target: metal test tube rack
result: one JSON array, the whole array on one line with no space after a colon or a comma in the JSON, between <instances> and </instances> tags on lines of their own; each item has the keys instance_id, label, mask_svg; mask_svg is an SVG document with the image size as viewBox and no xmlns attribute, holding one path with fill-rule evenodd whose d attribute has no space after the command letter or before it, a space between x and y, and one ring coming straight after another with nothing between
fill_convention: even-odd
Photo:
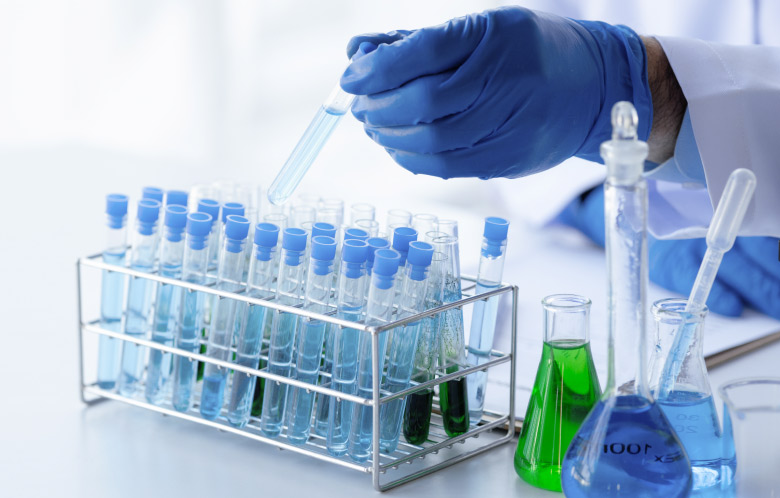
<instances>
[{"instance_id":1,"label":"metal test tube rack","mask_svg":"<svg viewBox=\"0 0 780 498\"><path fill-rule=\"evenodd\" d=\"M515 435L515 383L518 286L504 284L486 293L467 297L379 327L338 319L332 314L321 314L264 300L248 297L242 293L225 292L208 285L200 285L104 263L99 253L81 258L76 263L77 280L80 393L82 401L89 406L111 399L214 428L345 467L371 474L374 488L378 491L384 491L444 468L510 441ZM190 292L196 291L222 298L227 298L358 330L372 335L373 397L367 399L252 368L171 347L146 339L139 339L101 328L99 318L84 321L82 274L85 268L111 271L183 288ZM286 441L285 432L275 438L264 437L254 416L244 428L233 427L222 416L213 421L200 418L197 395L194 408L185 413L175 411L167 400L160 405L149 404L141 394L129 398L116 392L105 390L86 380L84 339L86 332L106 336L198 361L264 378L268 382L282 383L352 402L373 407L372 457L365 463L353 462L348 456L334 457L327 452L324 439L313 433L306 444L298 446ZM452 374L438 375L432 380L393 394L383 394L380 390L381 372L379 368L379 334L453 308L457 308L509 292L512 298L511 337L511 353L493 350L489 361L478 366L472 365ZM454 380L479 370L486 370L510 362L510 384L508 406L504 413L486 412L482 422L457 437L446 436L438 415L432 416L428 441L418 446L401 441L397 450L389 455L380 452L380 405L450 380ZM463 290L475 287L476 278L463 276L462 281L473 284ZM495 436L496 429L506 429L506 435ZM260 357L267 357L267 348ZM390 478L383 483L382 476ZM89 358L96 363L98 358Z\"/></svg>"}]
</instances>

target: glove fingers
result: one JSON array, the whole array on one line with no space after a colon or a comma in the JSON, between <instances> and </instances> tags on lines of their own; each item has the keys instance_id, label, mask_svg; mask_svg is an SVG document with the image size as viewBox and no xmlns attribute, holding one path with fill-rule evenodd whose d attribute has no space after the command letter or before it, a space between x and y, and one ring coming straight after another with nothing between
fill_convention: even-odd
<instances>
[{"instance_id":1,"label":"glove fingers","mask_svg":"<svg viewBox=\"0 0 780 498\"><path fill-rule=\"evenodd\" d=\"M350 39L347 45L347 56L351 59L352 57L358 49L361 43L368 42L378 45L383 44L391 44L396 41L400 40L409 35L413 31L405 30L397 30L386 33L371 33L358 35Z\"/></svg>"},{"instance_id":2,"label":"glove fingers","mask_svg":"<svg viewBox=\"0 0 780 498\"><path fill-rule=\"evenodd\" d=\"M700 265L703 252L706 247L704 239L690 239L688 240L653 240L649 247L650 280L667 289L687 297L690 293ZM738 316L742 313L743 305L739 295L731 289L723 281L715 280L706 305L714 312L728 316Z\"/></svg>"},{"instance_id":3,"label":"glove fingers","mask_svg":"<svg viewBox=\"0 0 780 498\"><path fill-rule=\"evenodd\" d=\"M392 44L379 45L376 51L351 63L341 77L341 86L345 91L358 95L374 94L396 88L420 76L440 73L458 66L465 61L481 41L485 32L487 23L482 15L477 14L452 20L443 25L425 28L413 32Z\"/></svg>"},{"instance_id":4,"label":"glove fingers","mask_svg":"<svg viewBox=\"0 0 780 498\"><path fill-rule=\"evenodd\" d=\"M451 85L452 70L433 75L420 77L405 84L401 87L376 94L358 97L352 108L353 115L359 120L374 128L395 127L409 127L401 130L377 130L378 134L397 135L408 135L410 131L415 132L413 125L420 123L431 123L440 118L464 111L479 97L482 89L480 82L475 80L467 80ZM405 150L413 150L399 145L379 143L380 144Z\"/></svg>"},{"instance_id":5,"label":"glove fingers","mask_svg":"<svg viewBox=\"0 0 780 498\"><path fill-rule=\"evenodd\" d=\"M746 257L776 279L780 280L780 260L778 260L779 240L775 238L767 237L737 237L735 245Z\"/></svg>"},{"instance_id":6,"label":"glove fingers","mask_svg":"<svg viewBox=\"0 0 780 498\"><path fill-rule=\"evenodd\" d=\"M740 247L735 247L724 255L717 278L723 281L739 293L747 303L756 309L773 317L780 319L780 280L762 269L743 253Z\"/></svg>"}]
</instances>

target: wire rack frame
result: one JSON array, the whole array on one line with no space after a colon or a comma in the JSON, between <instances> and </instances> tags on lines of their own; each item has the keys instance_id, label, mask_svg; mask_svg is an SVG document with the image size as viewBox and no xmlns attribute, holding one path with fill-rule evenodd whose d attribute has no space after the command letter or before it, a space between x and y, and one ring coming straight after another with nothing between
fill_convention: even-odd
<instances>
[{"instance_id":1,"label":"wire rack frame","mask_svg":"<svg viewBox=\"0 0 780 498\"><path fill-rule=\"evenodd\" d=\"M340 319L330 314L320 314L296 307L220 290L208 285L201 285L134 270L130 268L104 263L99 253L78 259L76 263L78 322L80 397L87 406L111 399L220 430L372 475L373 487L378 491L384 491L432 473L511 441L515 433L515 376L518 286L504 284L487 292L467 297L378 327ZM85 267L114 272L182 288L189 292L200 292L222 298L227 298L356 330L370 334L372 339L372 397L368 399L241 365L101 328L99 319L84 321L82 275ZM338 401L348 401L373 408L372 455L368 462L358 463L343 457L335 457L329 454L321 437L313 434L304 445L291 444L282 436L271 438L264 436L254 418L243 428L230 425L221 417L213 421L199 417L197 400L190 412L179 412L167 406L151 404L138 397L128 397L99 387L96 382L86 382L84 340L86 332L108 337L224 368L334 397ZM461 369L454 373L436 376L433 380L417 384L393 394L383 394L380 388L379 335L389 330L450 310L507 293L512 295L511 348L509 353L492 350L488 361ZM383 454L380 450L380 408L382 404L449 381L456 380L476 371L485 371L508 362L510 366L510 386L507 412L498 413L486 411L482 422L461 435L448 437L439 423L433 422L428 441L421 446L402 442L393 454ZM456 451L455 444L473 441L498 429L507 430L504 436L488 438L482 444L471 444L469 448ZM399 477L382 482L389 470L396 471L405 463L418 465ZM462 280L473 285L476 278L463 276ZM425 463L426 456L436 456Z\"/></svg>"}]
</instances>

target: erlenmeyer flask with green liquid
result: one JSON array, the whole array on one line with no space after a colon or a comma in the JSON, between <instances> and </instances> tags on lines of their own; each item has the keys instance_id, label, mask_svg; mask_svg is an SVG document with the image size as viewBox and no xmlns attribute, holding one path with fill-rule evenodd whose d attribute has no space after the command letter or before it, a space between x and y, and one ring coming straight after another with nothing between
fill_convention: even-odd
<instances>
[{"instance_id":1,"label":"erlenmeyer flask with green liquid","mask_svg":"<svg viewBox=\"0 0 780 498\"><path fill-rule=\"evenodd\" d=\"M561 491L561 465L568 446L585 418L600 396L601 392L589 344L589 314L591 303L589 299L572 294L559 294L546 297L542 302L544 310L544 342L541 358L514 459L514 466L519 476L532 485L554 491Z\"/></svg>"}]
</instances>

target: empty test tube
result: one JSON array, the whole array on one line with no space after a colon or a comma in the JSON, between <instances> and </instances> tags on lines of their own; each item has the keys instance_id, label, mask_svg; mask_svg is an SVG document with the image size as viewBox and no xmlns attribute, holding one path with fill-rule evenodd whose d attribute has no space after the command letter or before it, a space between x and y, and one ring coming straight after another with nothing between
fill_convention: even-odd
<instances>
[{"instance_id":1,"label":"empty test tube","mask_svg":"<svg viewBox=\"0 0 780 498\"><path fill-rule=\"evenodd\" d=\"M102 257L104 263L120 266L125 266L126 250L126 224L128 201L127 196L120 194L111 194L106 197L106 209L107 221L106 242ZM100 327L118 333L121 329L122 312L124 293L125 275L103 269L101 287L101 308ZM99 341L99 349L97 383L100 388L110 390L115 388L119 372L122 343L117 339L101 335Z\"/></svg>"},{"instance_id":2,"label":"empty test tube","mask_svg":"<svg viewBox=\"0 0 780 498\"><path fill-rule=\"evenodd\" d=\"M386 219L385 230L388 237L392 237L393 229L400 226L411 226L412 213L408 211L400 209L389 209L386 215Z\"/></svg>"},{"instance_id":3,"label":"empty test tube","mask_svg":"<svg viewBox=\"0 0 780 498\"><path fill-rule=\"evenodd\" d=\"M350 224L354 226L358 220L375 220L375 208L373 205L366 203L355 203L350 206Z\"/></svg>"},{"instance_id":4,"label":"empty test tube","mask_svg":"<svg viewBox=\"0 0 780 498\"><path fill-rule=\"evenodd\" d=\"M202 285L206 283L206 276L209 264L209 236L213 226L217 226L209 214L197 212L187 215L185 246L182 267L182 281ZM180 319L176 322L175 337L175 347L193 353L199 350L203 317L204 293L178 288L181 295ZM198 362L176 355L173 361L173 382L172 405L176 411L187 412L192 406L192 390L195 382Z\"/></svg>"},{"instance_id":5,"label":"empty test tube","mask_svg":"<svg viewBox=\"0 0 780 498\"><path fill-rule=\"evenodd\" d=\"M244 262L243 249L246 243L250 223L244 216L230 215L226 219L224 238L218 266L216 289L235 293L241 289ZM206 355L211 358L228 361L230 357L237 303L234 299L218 297L215 301L212 318L209 328ZM207 362L204 369L203 387L201 397L200 413L204 418L212 420L219 415L223 402L228 369Z\"/></svg>"},{"instance_id":6,"label":"empty test tube","mask_svg":"<svg viewBox=\"0 0 780 498\"><path fill-rule=\"evenodd\" d=\"M336 251L336 240L330 237L319 236L311 239L311 255L305 293L303 309L322 314L328 312L333 285L333 261ZM311 384L317 384L322 357L326 323L313 318L301 318L299 322L299 329L296 340L294 379ZM290 386L287 398L286 414L287 440L294 444L303 444L309 438L315 395L312 391Z\"/></svg>"},{"instance_id":7,"label":"empty test tube","mask_svg":"<svg viewBox=\"0 0 780 498\"><path fill-rule=\"evenodd\" d=\"M425 234L430 231L434 231L438 230L438 220L437 216L430 214L422 213L418 213L420 214L415 214L412 218L411 226L420 234Z\"/></svg>"},{"instance_id":8,"label":"empty test tube","mask_svg":"<svg viewBox=\"0 0 780 498\"><path fill-rule=\"evenodd\" d=\"M255 228L253 257L250 263L249 277L247 282L246 296L259 299L268 299L274 296L274 255L278 241L279 227L269 223L260 223ZM258 305L241 303L236 322L240 329L237 342L236 363L251 368L259 368L262 341L267 331L269 336L272 324L273 314L269 309ZM254 397L256 383L263 380L251 375L236 371L233 375L233 379L227 417L231 424L242 428L248 422Z\"/></svg>"},{"instance_id":9,"label":"empty test tube","mask_svg":"<svg viewBox=\"0 0 780 498\"><path fill-rule=\"evenodd\" d=\"M394 309L394 291L393 286L401 257L397 251L389 249L381 249L376 251L366 307L366 326L381 326L390 322ZM373 409L378 409L378 406L371 407L354 404L348 444L348 454L355 461L365 461L370 457L372 447ZM366 399L373 399L374 377L374 361L372 353L372 334L360 332L358 343L358 353L357 394ZM378 336L377 372L382 376L387 337L387 332L381 332Z\"/></svg>"},{"instance_id":10,"label":"empty test tube","mask_svg":"<svg viewBox=\"0 0 780 498\"><path fill-rule=\"evenodd\" d=\"M138 202L136 222L136 229L133 240L130 265L131 269L149 274L154 268L158 244L157 223L160 211L160 202L150 199L143 199ZM145 338L148 330L148 319L152 302L154 282L142 277L131 277L129 282L125 325L125 334L135 338ZM119 392L125 396L134 396L143 370L144 355L141 346L128 342L124 342L122 350L122 364L119 382Z\"/></svg>"},{"instance_id":11,"label":"empty test tube","mask_svg":"<svg viewBox=\"0 0 780 498\"><path fill-rule=\"evenodd\" d=\"M316 207L305 205L298 205L290 207L290 226L292 227L301 228L304 222L314 222L316 218Z\"/></svg>"},{"instance_id":12,"label":"empty test tube","mask_svg":"<svg viewBox=\"0 0 780 498\"><path fill-rule=\"evenodd\" d=\"M183 233L185 229L187 217L187 208L177 204L170 204L165 208L164 229L164 235L161 245L159 272L161 276L176 279L181 277L184 246ZM152 341L169 346L173 346L176 323L178 317L181 295L175 285L158 283L157 288L151 337ZM150 349L147 370L145 389L146 400L154 404L159 404L162 400L171 372L172 359L170 354L154 349Z\"/></svg>"},{"instance_id":13,"label":"empty test tube","mask_svg":"<svg viewBox=\"0 0 780 498\"><path fill-rule=\"evenodd\" d=\"M409 388L422 320L394 329L388 348L387 368L381 390L392 394ZM428 269L432 261L433 247L426 242L414 241L410 243L405 271L404 287L399 300L399 309L397 319L402 319L424 311L426 303ZM391 400L380 407L380 449L387 454L396 451L400 435L405 398Z\"/></svg>"},{"instance_id":14,"label":"empty test tube","mask_svg":"<svg viewBox=\"0 0 780 498\"><path fill-rule=\"evenodd\" d=\"M337 317L341 319L355 322L362 321L367 283L365 268L368 246L364 241L351 240L344 243L337 287L338 302ZM343 393L356 394L358 342L360 331L346 327L333 326L333 340L326 353L326 364L332 364L330 388ZM315 426L319 433L325 433L327 450L335 457L346 454L351 422L353 403L323 395L318 395L317 414Z\"/></svg>"},{"instance_id":15,"label":"empty test tube","mask_svg":"<svg viewBox=\"0 0 780 498\"><path fill-rule=\"evenodd\" d=\"M485 225L477 281L476 294L484 293L497 288L501 285L509 222L499 217L490 217L485 220ZM469 354L468 359L470 364L479 365L489 361L492 348L497 318L500 296L493 296L486 301L482 300L478 301L474 304L468 347ZM481 420L484 408L485 391L487 383L487 371L478 371L467 376L469 417L472 425L476 424Z\"/></svg>"},{"instance_id":16,"label":"empty test tube","mask_svg":"<svg viewBox=\"0 0 780 498\"><path fill-rule=\"evenodd\" d=\"M302 229L290 228L283 231L281 262L279 266L275 301L281 305L295 306L303 303L304 282L303 278L304 264L303 257L306 249L307 235ZM275 311L269 345L268 372L287 377L291 376L295 340L299 316L293 313ZM272 381L266 383L260 424L263 434L269 437L276 437L281 433L288 385Z\"/></svg>"},{"instance_id":17,"label":"empty test tube","mask_svg":"<svg viewBox=\"0 0 780 498\"><path fill-rule=\"evenodd\" d=\"M368 233L370 237L377 237L379 232L380 225L376 220L366 219L361 219L356 221L353 225L356 228L362 229Z\"/></svg>"}]
</instances>

